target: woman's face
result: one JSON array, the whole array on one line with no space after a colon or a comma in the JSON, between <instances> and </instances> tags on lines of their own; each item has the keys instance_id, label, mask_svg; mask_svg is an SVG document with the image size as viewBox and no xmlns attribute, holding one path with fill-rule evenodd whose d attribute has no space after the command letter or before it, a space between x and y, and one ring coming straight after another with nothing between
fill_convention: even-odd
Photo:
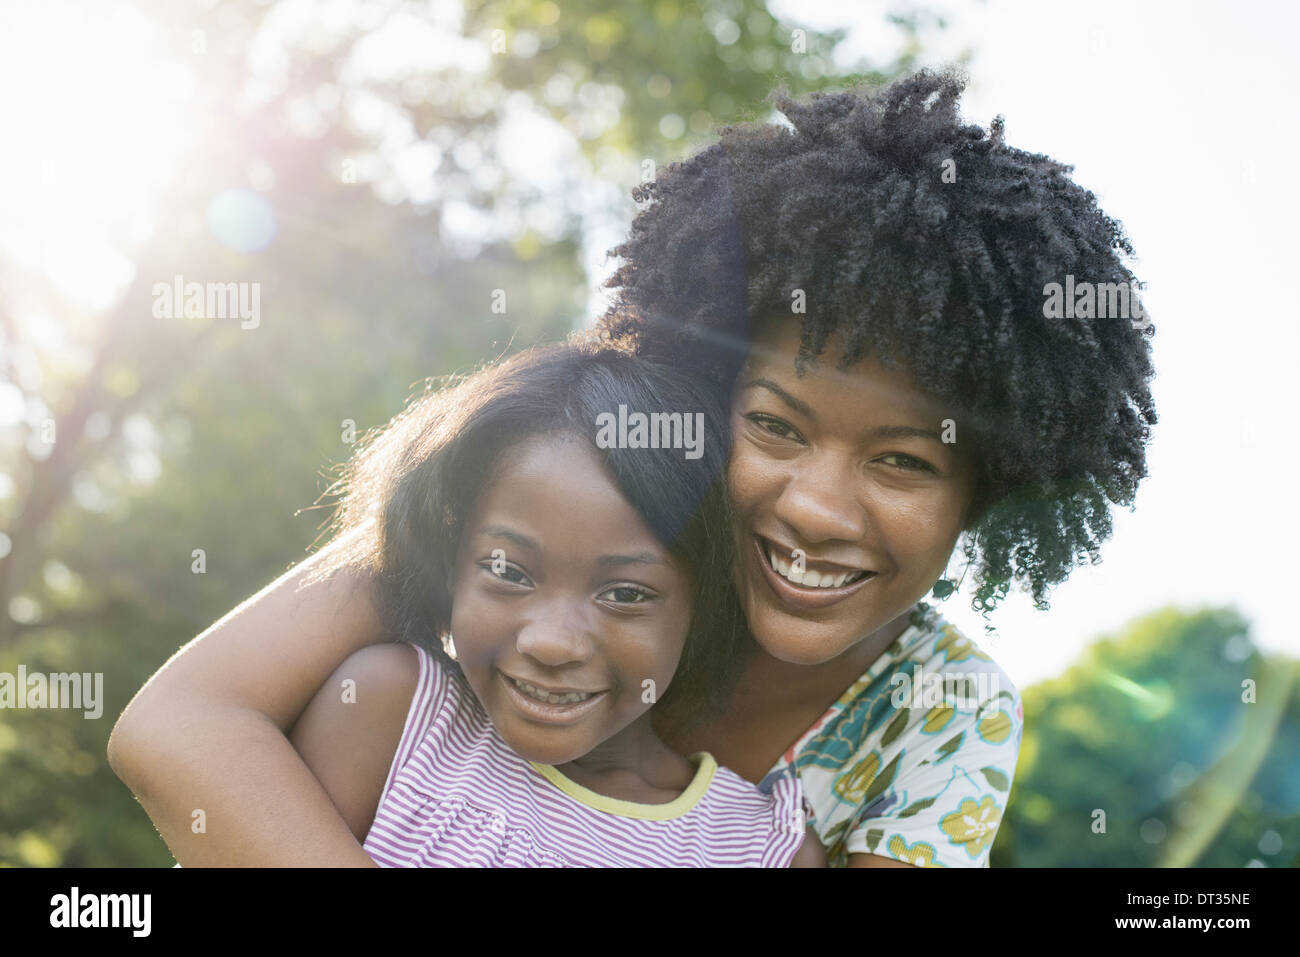
<instances>
[{"instance_id":1,"label":"woman's face","mask_svg":"<svg viewBox=\"0 0 1300 957\"><path fill-rule=\"evenodd\" d=\"M940 579L963 526L973 487L972 465L953 429L945 433L945 419L959 419L956 411L919 389L904 372L888 371L869 358L839 372L840 342L832 338L825 353L800 377L794 372L800 332L797 321L777 322L757 338L732 400L733 449L729 467L729 488L736 512L737 584L751 632L760 646L776 659L801 664L828 662L909 610Z\"/></svg>"},{"instance_id":2,"label":"woman's face","mask_svg":"<svg viewBox=\"0 0 1300 957\"><path fill-rule=\"evenodd\" d=\"M497 731L515 752L536 762L559 765L573 761L614 738L647 713L655 699L666 690L681 656L690 623L690 587L686 575L624 498L589 442L571 437L540 436L521 443L501 455L465 526L456 562L451 625L457 660Z\"/></svg>"}]
</instances>

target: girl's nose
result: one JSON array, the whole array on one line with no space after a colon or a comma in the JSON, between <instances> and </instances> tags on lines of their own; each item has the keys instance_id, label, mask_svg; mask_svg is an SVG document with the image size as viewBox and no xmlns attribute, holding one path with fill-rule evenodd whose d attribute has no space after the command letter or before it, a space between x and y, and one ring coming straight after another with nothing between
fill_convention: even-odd
<instances>
[{"instance_id":1,"label":"girl's nose","mask_svg":"<svg viewBox=\"0 0 1300 957\"><path fill-rule=\"evenodd\" d=\"M518 651L549 667L559 667L567 665L585 663L591 659L594 648L587 625L586 616L571 611L553 610L551 613L535 617L524 624L517 633L516 643Z\"/></svg>"}]
</instances>

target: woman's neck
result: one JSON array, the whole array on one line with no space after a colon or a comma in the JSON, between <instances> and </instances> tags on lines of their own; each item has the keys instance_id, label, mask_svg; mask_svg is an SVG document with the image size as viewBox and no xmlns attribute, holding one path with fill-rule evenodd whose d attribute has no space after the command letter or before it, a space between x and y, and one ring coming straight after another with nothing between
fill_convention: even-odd
<instances>
[{"instance_id":1,"label":"woman's neck","mask_svg":"<svg viewBox=\"0 0 1300 957\"><path fill-rule=\"evenodd\" d=\"M798 740L907 628L910 610L831 660L814 665L792 664L775 658L754 645L723 712L705 721L691 721L688 716L660 715L658 728L666 741L683 753L708 750L719 762L752 782L761 780L786 750Z\"/></svg>"},{"instance_id":2,"label":"woman's neck","mask_svg":"<svg viewBox=\"0 0 1300 957\"><path fill-rule=\"evenodd\" d=\"M756 645L747 661L738 682L733 700L737 702L762 703L767 707L777 710L796 709L816 704L830 705L860 676L864 673L907 628L911 611L908 611L830 660L812 665L790 663L773 657Z\"/></svg>"}]
</instances>

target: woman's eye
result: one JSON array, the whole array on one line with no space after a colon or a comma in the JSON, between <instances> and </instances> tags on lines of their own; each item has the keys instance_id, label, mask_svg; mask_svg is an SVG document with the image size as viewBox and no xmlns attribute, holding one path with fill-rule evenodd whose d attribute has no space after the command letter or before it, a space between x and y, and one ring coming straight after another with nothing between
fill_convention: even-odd
<instances>
[{"instance_id":1,"label":"woman's eye","mask_svg":"<svg viewBox=\"0 0 1300 957\"><path fill-rule=\"evenodd\" d=\"M781 420L774 417L759 413L752 413L746 417L765 432L777 437L800 440L801 436L794 428Z\"/></svg>"},{"instance_id":2,"label":"woman's eye","mask_svg":"<svg viewBox=\"0 0 1300 957\"><path fill-rule=\"evenodd\" d=\"M516 566L509 564L502 565L497 559L480 562L480 567L484 568L489 574L498 579L512 584L525 585L530 584L528 577Z\"/></svg>"},{"instance_id":3,"label":"woman's eye","mask_svg":"<svg viewBox=\"0 0 1300 957\"><path fill-rule=\"evenodd\" d=\"M930 464L916 457L899 453L895 453L881 457L877 460L885 464L911 471L927 471L932 472L937 471Z\"/></svg>"},{"instance_id":4,"label":"woman's eye","mask_svg":"<svg viewBox=\"0 0 1300 957\"><path fill-rule=\"evenodd\" d=\"M615 586L602 593L599 597L619 604L628 604L643 603L650 599L651 595L643 589L631 586Z\"/></svg>"}]
</instances>

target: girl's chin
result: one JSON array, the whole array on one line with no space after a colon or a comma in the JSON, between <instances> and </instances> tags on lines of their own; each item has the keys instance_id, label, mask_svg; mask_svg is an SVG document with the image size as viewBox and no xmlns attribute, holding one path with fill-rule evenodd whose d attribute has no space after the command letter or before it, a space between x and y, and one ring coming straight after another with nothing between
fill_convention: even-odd
<instances>
[{"instance_id":1,"label":"girl's chin","mask_svg":"<svg viewBox=\"0 0 1300 957\"><path fill-rule=\"evenodd\" d=\"M535 739L503 734L502 738L510 749L525 760L544 765L560 766L581 758L592 749L584 742L576 743L539 741Z\"/></svg>"}]
</instances>

